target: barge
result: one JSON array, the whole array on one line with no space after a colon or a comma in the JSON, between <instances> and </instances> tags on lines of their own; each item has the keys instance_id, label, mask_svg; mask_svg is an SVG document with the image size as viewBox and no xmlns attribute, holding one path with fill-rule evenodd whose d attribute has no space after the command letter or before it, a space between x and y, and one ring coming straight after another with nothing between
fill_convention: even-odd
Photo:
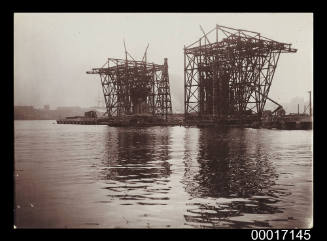
<instances>
[{"instance_id":1,"label":"barge","mask_svg":"<svg viewBox=\"0 0 327 241\"><path fill-rule=\"evenodd\" d=\"M67 117L63 119L56 120L57 124L69 124L88 125L107 125L108 123L108 118L101 118L97 117L96 111L87 111L89 112L85 112L84 116L79 116Z\"/></svg>"}]
</instances>

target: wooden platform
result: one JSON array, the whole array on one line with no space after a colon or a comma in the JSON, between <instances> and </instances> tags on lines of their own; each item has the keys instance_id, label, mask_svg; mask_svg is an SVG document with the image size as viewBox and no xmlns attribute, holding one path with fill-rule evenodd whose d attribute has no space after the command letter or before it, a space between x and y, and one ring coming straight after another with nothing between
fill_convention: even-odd
<instances>
[{"instance_id":1,"label":"wooden platform","mask_svg":"<svg viewBox=\"0 0 327 241\"><path fill-rule=\"evenodd\" d=\"M57 120L57 124L69 124L86 125L106 125L108 124L107 120L102 119L98 118L85 118L81 117L83 118L66 119L63 119Z\"/></svg>"}]
</instances>

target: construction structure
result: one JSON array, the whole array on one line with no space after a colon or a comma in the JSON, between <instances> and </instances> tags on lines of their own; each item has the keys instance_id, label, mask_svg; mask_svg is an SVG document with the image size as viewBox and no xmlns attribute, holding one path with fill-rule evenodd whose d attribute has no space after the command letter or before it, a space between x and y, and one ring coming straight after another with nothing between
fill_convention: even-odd
<instances>
[{"instance_id":1,"label":"construction structure","mask_svg":"<svg viewBox=\"0 0 327 241\"><path fill-rule=\"evenodd\" d=\"M125 53L125 59L108 58L105 64L100 68L93 68L91 71L87 71L87 74L97 74L100 76L106 107L106 113L109 119L121 119L128 118L128 116L145 116L158 118L162 120L167 120L168 115L172 113L172 109L168 70L168 61L165 57L163 65L156 64L147 62L147 53L148 45L141 61L135 60L127 50L124 41Z\"/></svg>"},{"instance_id":2,"label":"construction structure","mask_svg":"<svg viewBox=\"0 0 327 241\"><path fill-rule=\"evenodd\" d=\"M309 95L309 104L306 106L304 106L304 110L303 114L304 114L308 111L307 110L309 111L309 115L312 116L312 112L311 99L311 91L308 91Z\"/></svg>"},{"instance_id":3,"label":"construction structure","mask_svg":"<svg viewBox=\"0 0 327 241\"><path fill-rule=\"evenodd\" d=\"M275 114L282 110L282 106L268 96L279 58L281 53L294 53L298 50L291 48L291 44L281 43L262 36L256 32L238 29L216 25L214 29L206 33L201 27L203 35L200 39L188 46L184 47L184 101L185 121L209 121L214 122L231 119L240 119L250 115L260 119L264 111L266 101L268 100L275 104L277 108L272 112Z\"/></svg>"}]
</instances>

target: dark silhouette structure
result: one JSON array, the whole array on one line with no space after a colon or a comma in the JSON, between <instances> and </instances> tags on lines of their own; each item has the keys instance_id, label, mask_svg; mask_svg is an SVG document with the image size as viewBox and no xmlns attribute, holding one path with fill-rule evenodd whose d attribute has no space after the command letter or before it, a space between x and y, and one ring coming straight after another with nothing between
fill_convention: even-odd
<instances>
[{"instance_id":1,"label":"dark silhouette structure","mask_svg":"<svg viewBox=\"0 0 327 241\"><path fill-rule=\"evenodd\" d=\"M206 34L201 27L203 35L199 40L184 48L184 84L185 120L223 120L229 117L240 118L244 115L251 114L257 114L259 119L263 112L267 100L271 101L278 106L273 112L274 113L282 108L282 106L268 97L269 91L279 58L281 53L296 53L296 49L291 48L291 44L281 43L262 36L256 32L232 28L216 25L217 26Z\"/></svg>"},{"instance_id":2,"label":"dark silhouette structure","mask_svg":"<svg viewBox=\"0 0 327 241\"><path fill-rule=\"evenodd\" d=\"M90 71L87 71L87 74L99 74L100 76L108 117L121 117L127 115L132 115L147 114L165 119L167 120L167 115L172 113L172 108L170 92L168 69L168 61L166 57L164 60L164 64L160 65L147 62L146 57L148 46L141 61L136 60L127 52L125 44L125 59L108 58L106 63L100 68L94 68Z\"/></svg>"}]
</instances>

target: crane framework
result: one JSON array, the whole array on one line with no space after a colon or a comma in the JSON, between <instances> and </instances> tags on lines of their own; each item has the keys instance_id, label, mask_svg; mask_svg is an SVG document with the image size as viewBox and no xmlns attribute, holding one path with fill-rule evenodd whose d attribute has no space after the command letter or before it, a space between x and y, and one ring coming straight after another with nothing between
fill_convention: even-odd
<instances>
[{"instance_id":1,"label":"crane framework","mask_svg":"<svg viewBox=\"0 0 327 241\"><path fill-rule=\"evenodd\" d=\"M151 114L158 117L167 119L167 116L172 113L172 108L170 92L168 69L168 62L166 57L164 60L164 64L160 65L146 62L146 53L141 61L137 61L132 57L128 58L129 52L128 54L125 48L126 58L123 59L108 58L106 63L100 68L94 68L90 71L87 71L87 74L99 74L101 81L107 111L106 112L109 118L114 117L120 117L125 115L142 114Z\"/></svg>"},{"instance_id":2,"label":"crane framework","mask_svg":"<svg viewBox=\"0 0 327 241\"><path fill-rule=\"evenodd\" d=\"M283 107L267 96L269 92L280 55L282 53L296 53L296 49L291 48L291 44L281 43L262 36L256 32L237 29L216 25L217 26L206 34L201 27L203 35L199 40L184 48L184 101L185 119L225 119L229 116L241 116L246 113L253 113L261 117L267 100L272 102L278 106L274 112Z\"/></svg>"}]
</instances>

